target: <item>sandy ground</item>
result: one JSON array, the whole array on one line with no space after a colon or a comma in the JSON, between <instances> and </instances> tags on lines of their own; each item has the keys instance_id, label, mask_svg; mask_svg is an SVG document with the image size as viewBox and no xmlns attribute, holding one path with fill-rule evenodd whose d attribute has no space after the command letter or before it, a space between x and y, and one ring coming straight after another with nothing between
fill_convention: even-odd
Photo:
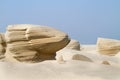
<instances>
[{"instance_id":1,"label":"sandy ground","mask_svg":"<svg viewBox=\"0 0 120 80\"><path fill-rule=\"evenodd\" d=\"M16 63L0 62L0 80L120 80L120 67L115 67L107 65L93 63L89 62L79 61L75 60L67 61L63 64L61 64L57 63L54 59L53 61L46 61L39 63L32 64Z\"/></svg>"},{"instance_id":2,"label":"sandy ground","mask_svg":"<svg viewBox=\"0 0 120 80\"><path fill-rule=\"evenodd\" d=\"M98 62L99 63L90 62L75 60L71 60L65 61L65 63L60 64L55 60L47 60L49 61L45 61L38 63L31 64L25 63L20 63L4 62L0 62L0 80L120 80L120 66L112 65L105 65ZM81 51L90 52L85 54L86 55L90 56L90 58L94 58L94 60L97 60L99 55L100 54L93 55L95 54L94 49L95 51L95 45L89 46L84 45L84 48L82 45L83 50ZM119 55L120 56L119 54L117 57L111 58L107 60L113 60L114 63L114 60L112 59L118 60L118 63L120 59ZM94 54L89 54L89 53L93 53ZM106 56L103 58L107 58ZM99 60L101 60L100 58ZM95 57L96 56L98 57Z\"/></svg>"}]
</instances>

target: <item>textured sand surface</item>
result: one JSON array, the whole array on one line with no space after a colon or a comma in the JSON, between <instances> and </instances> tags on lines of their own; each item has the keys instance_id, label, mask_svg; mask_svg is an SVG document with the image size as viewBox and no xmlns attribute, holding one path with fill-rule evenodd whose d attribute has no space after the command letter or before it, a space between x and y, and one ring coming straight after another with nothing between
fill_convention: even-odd
<instances>
[{"instance_id":1,"label":"textured sand surface","mask_svg":"<svg viewBox=\"0 0 120 80\"><path fill-rule=\"evenodd\" d=\"M103 56L96 52L95 48L97 47L94 45L82 45L82 51L69 50L66 50L68 56L69 52L71 54L73 52L82 54L90 58L96 62L89 62L77 60L67 60L63 63L59 64L56 60L48 60L38 63L29 64L27 63L20 63L4 62L0 62L0 80L120 80L120 53L119 53L115 56L110 57L108 56ZM101 64L101 61L105 59L109 61L107 62L110 62L110 65L107 65Z\"/></svg>"},{"instance_id":2,"label":"textured sand surface","mask_svg":"<svg viewBox=\"0 0 120 80\"><path fill-rule=\"evenodd\" d=\"M39 63L32 64L16 63L0 62L0 80L120 80L120 67L111 66L100 64L93 63L89 62L79 61L75 60L67 61L63 64L61 64L57 63L54 59L53 61L46 61Z\"/></svg>"}]
</instances>

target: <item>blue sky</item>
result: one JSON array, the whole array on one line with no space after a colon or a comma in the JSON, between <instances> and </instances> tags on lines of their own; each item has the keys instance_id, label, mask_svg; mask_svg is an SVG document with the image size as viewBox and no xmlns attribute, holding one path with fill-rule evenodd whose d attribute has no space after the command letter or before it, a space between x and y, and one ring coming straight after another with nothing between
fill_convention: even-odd
<instances>
[{"instance_id":1,"label":"blue sky","mask_svg":"<svg viewBox=\"0 0 120 80\"><path fill-rule=\"evenodd\" d=\"M95 44L98 37L103 37L107 38L120 39L120 0L0 0L0 32L5 32L6 26L12 24L32 24L45 25L49 26L54 27L67 33L68 33L71 38L79 40L80 43L85 44Z\"/></svg>"}]
</instances>

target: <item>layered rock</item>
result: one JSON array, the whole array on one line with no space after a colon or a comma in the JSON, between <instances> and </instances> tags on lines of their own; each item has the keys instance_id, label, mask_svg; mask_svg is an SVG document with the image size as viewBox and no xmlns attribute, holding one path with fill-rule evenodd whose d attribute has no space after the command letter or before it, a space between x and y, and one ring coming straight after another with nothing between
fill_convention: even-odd
<instances>
[{"instance_id":1,"label":"layered rock","mask_svg":"<svg viewBox=\"0 0 120 80\"><path fill-rule=\"evenodd\" d=\"M116 55L120 50L120 40L109 39L103 38L98 38L97 43L97 49L99 52L99 53L107 55Z\"/></svg>"},{"instance_id":2,"label":"layered rock","mask_svg":"<svg viewBox=\"0 0 120 80\"><path fill-rule=\"evenodd\" d=\"M80 50L80 45L79 41L72 39L71 39L70 43L64 48L76 50Z\"/></svg>"},{"instance_id":3,"label":"layered rock","mask_svg":"<svg viewBox=\"0 0 120 80\"><path fill-rule=\"evenodd\" d=\"M0 60L3 60L5 58L4 53L5 55L6 47L5 38L3 33L0 33Z\"/></svg>"},{"instance_id":4,"label":"layered rock","mask_svg":"<svg viewBox=\"0 0 120 80\"><path fill-rule=\"evenodd\" d=\"M30 62L37 62L45 60L54 59L56 51L57 51L65 47L69 42L70 41L67 34L58 30L56 30L56 29L45 26L33 25L26 24L23 24L19 25L9 25L7 29L7 31L5 35L7 44L6 54L5 55L7 60L11 61Z\"/></svg>"}]
</instances>

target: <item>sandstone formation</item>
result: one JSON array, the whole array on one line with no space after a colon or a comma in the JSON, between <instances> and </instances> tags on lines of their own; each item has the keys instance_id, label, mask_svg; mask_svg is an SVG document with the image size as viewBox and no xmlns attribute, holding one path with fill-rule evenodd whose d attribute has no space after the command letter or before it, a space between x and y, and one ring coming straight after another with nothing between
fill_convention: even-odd
<instances>
[{"instance_id":1,"label":"sandstone formation","mask_svg":"<svg viewBox=\"0 0 120 80\"><path fill-rule=\"evenodd\" d=\"M72 38L70 42L65 48L77 50L80 50L80 45L79 41L73 39Z\"/></svg>"},{"instance_id":2,"label":"sandstone formation","mask_svg":"<svg viewBox=\"0 0 120 80\"><path fill-rule=\"evenodd\" d=\"M6 49L5 51L6 45L4 35L3 33L0 33L0 60L2 60L6 57L4 56Z\"/></svg>"},{"instance_id":3,"label":"sandstone formation","mask_svg":"<svg viewBox=\"0 0 120 80\"><path fill-rule=\"evenodd\" d=\"M97 43L97 49L101 54L110 55L116 55L120 50L120 40L109 39L103 38L98 38Z\"/></svg>"},{"instance_id":4,"label":"sandstone formation","mask_svg":"<svg viewBox=\"0 0 120 80\"><path fill-rule=\"evenodd\" d=\"M56 51L57 51L65 47L69 42L70 41L67 34L58 30L56 30L56 29L45 26L33 25L26 24L22 24L20 25L9 25L7 29L7 33L6 31L5 36L7 44L6 54L5 55L7 60L12 61L19 62L17 61L24 62L37 62L45 60L54 59Z\"/></svg>"}]
</instances>

